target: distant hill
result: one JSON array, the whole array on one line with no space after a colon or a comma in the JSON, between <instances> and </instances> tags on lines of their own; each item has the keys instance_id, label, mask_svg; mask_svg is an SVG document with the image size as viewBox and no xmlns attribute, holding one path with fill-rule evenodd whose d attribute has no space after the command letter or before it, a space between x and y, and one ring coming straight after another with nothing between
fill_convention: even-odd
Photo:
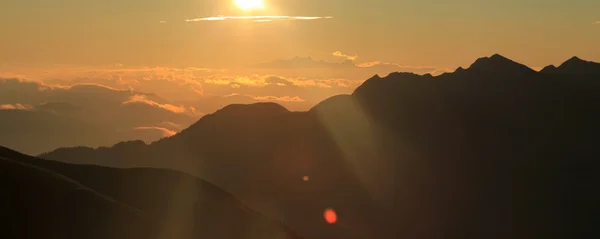
<instances>
[{"instance_id":1,"label":"distant hill","mask_svg":"<svg viewBox=\"0 0 600 239\"><path fill-rule=\"evenodd\" d=\"M0 227L0 237L5 238L94 238L102 239L115 238L237 238L263 238L284 239L299 238L281 223L268 219L252 210L229 194L211 184L186 174L162 169L116 169L94 166L71 165L34 158L0 147L0 184L4 193L0 204L3 217L9 220Z\"/></svg>"},{"instance_id":2,"label":"distant hill","mask_svg":"<svg viewBox=\"0 0 600 239\"><path fill-rule=\"evenodd\" d=\"M123 168L146 166L176 169L200 176L216 184L264 212L285 220L291 228L308 238L589 238L599 234L594 226L595 213L589 210L597 200L598 166L597 136L600 132L600 86L594 65L575 61L587 73L535 71L498 54L478 59L468 68L438 76L394 73L385 77L375 76L367 80L350 95L333 97L322 102L307 112L291 112L274 103L229 106L205 117L176 135L148 145L135 144L110 148L62 148L40 157L64 162L106 165ZM323 224L322 213L327 206L336 209L340 217L335 226Z\"/></svg>"}]
</instances>

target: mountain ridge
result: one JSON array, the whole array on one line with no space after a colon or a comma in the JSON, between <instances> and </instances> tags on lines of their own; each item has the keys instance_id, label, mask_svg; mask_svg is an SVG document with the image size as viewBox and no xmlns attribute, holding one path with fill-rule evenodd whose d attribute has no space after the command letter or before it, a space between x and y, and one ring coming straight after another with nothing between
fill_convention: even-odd
<instances>
[{"instance_id":1,"label":"mountain ridge","mask_svg":"<svg viewBox=\"0 0 600 239\"><path fill-rule=\"evenodd\" d=\"M553 65L548 66L544 68L541 72L545 73L562 74L573 74L596 75L600 75L600 63L595 63L597 62L583 60L576 56L574 56L561 64L557 67Z\"/></svg>"},{"instance_id":2,"label":"mountain ridge","mask_svg":"<svg viewBox=\"0 0 600 239\"><path fill-rule=\"evenodd\" d=\"M98 166L88 166L74 165L34 158L0 146L0 162L4 189L11 193L11 197L0 205L3 209L4 215L19 219L13 222L9 230L2 230L1 235L20 235L20 238L37 238L42 235L46 238L164 238L195 238L208 236L222 238L257 238L290 239L299 237L282 223L267 218L248 207L232 195L209 183L180 172L162 169L142 168L125 170ZM26 227L30 233L17 232ZM20 184L11 179L21 179L25 181ZM52 218L54 223L44 222ZM43 215L36 219L35 213ZM43 195L46 200L37 200Z\"/></svg>"},{"instance_id":3,"label":"mountain ridge","mask_svg":"<svg viewBox=\"0 0 600 239\"><path fill-rule=\"evenodd\" d=\"M180 170L205 178L264 211L270 211L286 220L292 228L308 238L390 238L407 237L436 238L440 233L458 238L477 238L493 235L497 238L525 238L538 237L567 238L589 230L590 215L586 210L593 180L588 177L596 167L593 160L595 135L599 132L597 106L600 102L600 86L594 76L575 74L553 74L538 72L498 55L479 60L475 67L437 76L418 75L409 73L392 73L383 78L376 75L367 80L350 95L330 97L306 112L290 112L272 104L236 106L223 112L207 115L181 133L146 146L122 152L109 149L74 152L66 149L40 155L44 158L71 162L86 161L118 167L138 167L142 165ZM339 224L344 228L323 226L321 214L329 206L339 211ZM561 191L553 191L555 180L562 180Z\"/></svg>"}]
</instances>

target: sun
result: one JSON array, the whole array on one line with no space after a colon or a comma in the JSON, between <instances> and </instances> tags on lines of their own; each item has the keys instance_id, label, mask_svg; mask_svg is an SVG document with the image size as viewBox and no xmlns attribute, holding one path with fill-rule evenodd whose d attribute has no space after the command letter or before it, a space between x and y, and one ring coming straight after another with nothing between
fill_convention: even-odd
<instances>
[{"instance_id":1,"label":"sun","mask_svg":"<svg viewBox=\"0 0 600 239\"><path fill-rule=\"evenodd\" d=\"M263 0L234 0L234 2L237 6L238 7L243 10L247 10L260 9L264 8L264 4Z\"/></svg>"}]
</instances>

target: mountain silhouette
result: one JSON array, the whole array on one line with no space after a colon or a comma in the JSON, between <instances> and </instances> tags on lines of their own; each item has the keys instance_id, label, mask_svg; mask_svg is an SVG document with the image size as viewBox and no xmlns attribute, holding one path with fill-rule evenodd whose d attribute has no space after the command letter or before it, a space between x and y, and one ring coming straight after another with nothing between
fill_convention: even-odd
<instances>
[{"instance_id":1,"label":"mountain silhouette","mask_svg":"<svg viewBox=\"0 0 600 239\"><path fill-rule=\"evenodd\" d=\"M350 95L335 96L322 102L307 112L291 112L274 103L229 106L205 117L176 135L148 145L137 144L127 147L99 148L64 148L39 156L47 159L83 164L95 164L127 168L144 166L180 170L203 178L223 188L265 214L282 219L304 238L589 238L600 233L594 225L596 194L598 167L597 135L600 131L599 121L600 87L597 76L588 74L536 71L497 54L479 59L468 68L436 76L407 73L392 73L385 77L374 76L366 81ZM326 208L334 208L338 213L338 223L326 225L321 215Z\"/></svg>"},{"instance_id":2,"label":"mountain silhouette","mask_svg":"<svg viewBox=\"0 0 600 239\"><path fill-rule=\"evenodd\" d=\"M600 63L590 61L586 61L579 58L575 56L571 58L563 63L558 67L551 65L543 68L541 72L546 73L562 74L585 75L600 75Z\"/></svg>"},{"instance_id":3,"label":"mountain silhouette","mask_svg":"<svg viewBox=\"0 0 600 239\"><path fill-rule=\"evenodd\" d=\"M498 74L508 75L523 74L532 74L536 72L528 67L522 64L513 61L499 54L495 54L490 57L483 57L476 60L468 69L470 71L476 71L483 72L487 74L491 73Z\"/></svg>"},{"instance_id":4,"label":"mountain silhouette","mask_svg":"<svg viewBox=\"0 0 600 239\"><path fill-rule=\"evenodd\" d=\"M143 168L126 170L92 166L73 165L43 160L21 154L15 151L0 147L0 173L4 198L0 200L3 216L10 221L1 226L0 234L4 238L168 238L298 238L293 232L281 223L268 219L247 207L228 193L209 183L185 174L168 170Z\"/></svg>"}]
</instances>

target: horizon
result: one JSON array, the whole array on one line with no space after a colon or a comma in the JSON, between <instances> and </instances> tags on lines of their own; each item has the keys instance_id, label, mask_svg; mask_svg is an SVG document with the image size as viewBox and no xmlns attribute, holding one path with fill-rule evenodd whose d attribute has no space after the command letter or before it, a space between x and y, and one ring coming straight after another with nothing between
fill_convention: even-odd
<instances>
[{"instance_id":1,"label":"horizon","mask_svg":"<svg viewBox=\"0 0 600 239\"><path fill-rule=\"evenodd\" d=\"M497 53L537 71L548 65L557 65L574 56L600 63L600 18L593 9L600 9L600 2L585 0L548 2L540 0L516 1L487 1L461 0L450 3L441 1L398 1L382 0L368 1L310 0L299 2L279 0L189 0L167 1L113 0L98 2L28 0L24 1L10 0L0 3L0 24L8 37L0 39L0 77L40 82L46 86L64 87L76 84L95 84L109 88L157 94L165 100L161 103L187 108L196 107L198 101L219 105L229 102L241 103L274 101L291 110L304 110L333 95L350 93L365 80L374 75L384 76L394 72L439 75L460 68L468 68L477 58ZM217 107L198 110L203 114L213 112ZM12 103L26 105L25 101Z\"/></svg>"}]
</instances>

